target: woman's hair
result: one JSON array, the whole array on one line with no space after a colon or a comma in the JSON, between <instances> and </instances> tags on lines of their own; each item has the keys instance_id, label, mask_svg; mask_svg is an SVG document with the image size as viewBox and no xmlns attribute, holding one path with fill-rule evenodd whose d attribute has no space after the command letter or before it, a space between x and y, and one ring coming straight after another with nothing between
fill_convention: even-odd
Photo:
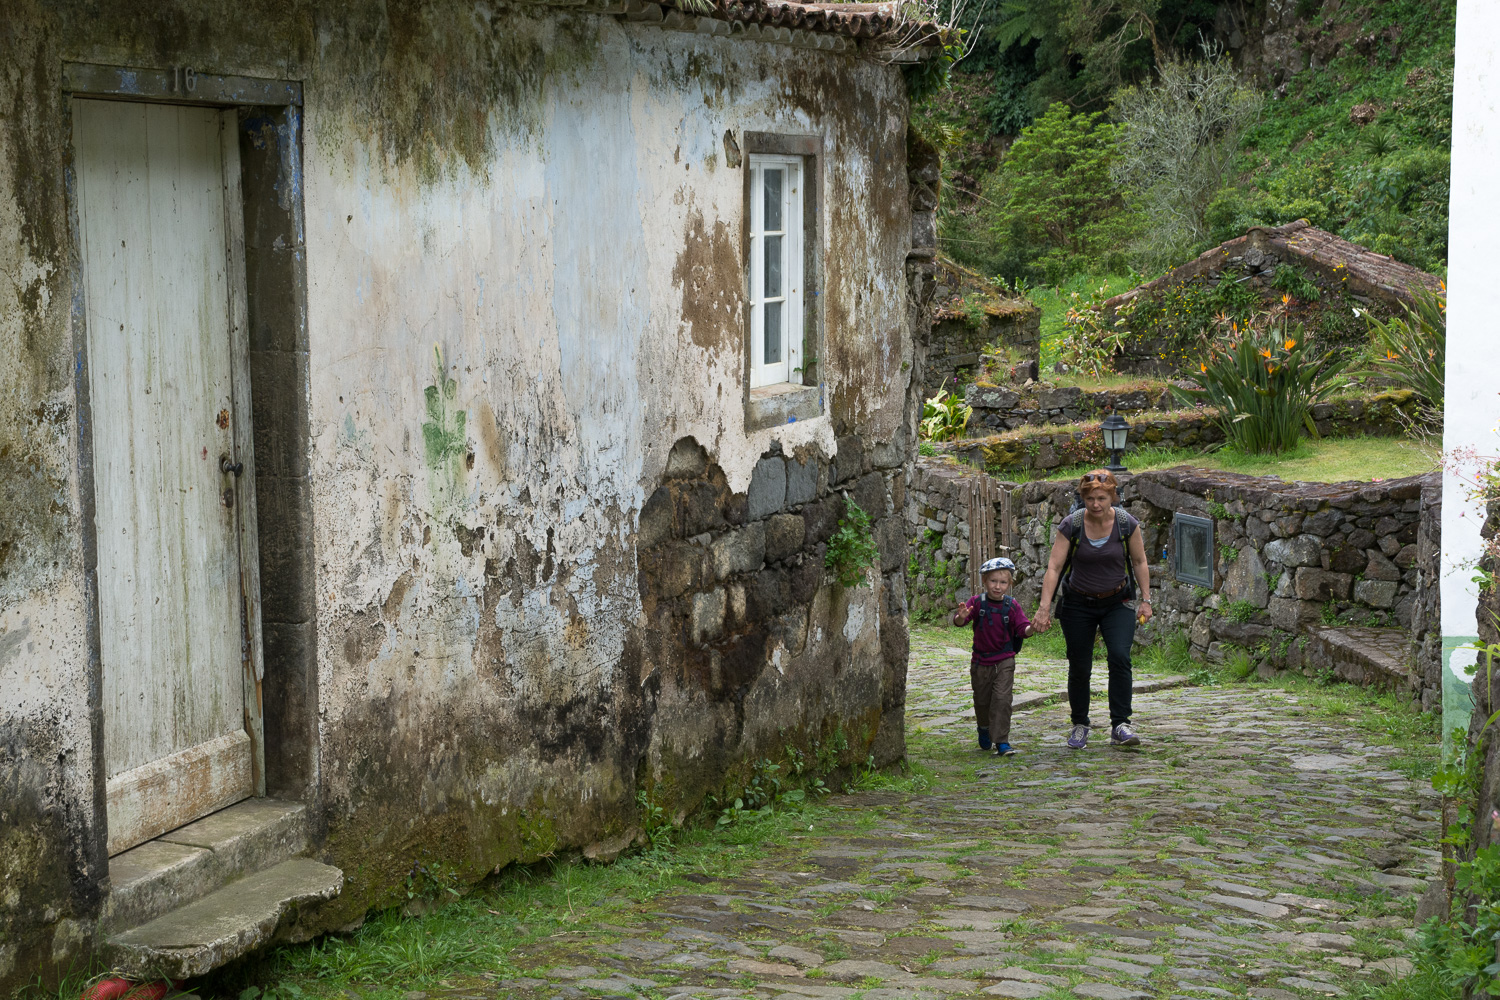
<instances>
[{"instance_id":1,"label":"woman's hair","mask_svg":"<svg viewBox=\"0 0 1500 1000\"><path fill-rule=\"evenodd\" d=\"M1087 497L1089 493L1103 489L1112 495L1112 500L1118 500L1118 481L1114 474L1103 468L1098 468L1085 473L1080 480L1078 490L1080 496Z\"/></svg>"}]
</instances>

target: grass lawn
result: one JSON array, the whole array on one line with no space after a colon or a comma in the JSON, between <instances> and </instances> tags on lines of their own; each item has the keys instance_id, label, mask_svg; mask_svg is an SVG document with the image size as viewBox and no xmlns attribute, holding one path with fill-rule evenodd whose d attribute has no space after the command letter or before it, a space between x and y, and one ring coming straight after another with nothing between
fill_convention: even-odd
<instances>
[{"instance_id":1,"label":"grass lawn","mask_svg":"<svg viewBox=\"0 0 1500 1000\"><path fill-rule=\"evenodd\" d=\"M1125 451L1124 464L1133 472L1187 465L1261 476L1278 476L1288 481L1335 482L1400 478L1425 473L1438 467L1441 449L1436 442L1425 443L1405 438L1344 438L1340 439L1304 440L1293 451L1276 456L1244 455L1226 448L1206 453L1195 449L1138 448ZM1053 470L1029 478L1051 480L1076 478L1092 466L1078 465Z\"/></svg>"}]
</instances>

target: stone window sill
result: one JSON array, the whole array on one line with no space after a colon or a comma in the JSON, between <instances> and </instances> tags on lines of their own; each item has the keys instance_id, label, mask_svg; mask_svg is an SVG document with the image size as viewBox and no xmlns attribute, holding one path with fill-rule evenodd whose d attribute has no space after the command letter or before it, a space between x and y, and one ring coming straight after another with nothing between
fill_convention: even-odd
<instances>
[{"instance_id":1,"label":"stone window sill","mask_svg":"<svg viewBox=\"0 0 1500 1000\"><path fill-rule=\"evenodd\" d=\"M809 386L790 383L780 383L751 389L747 400L746 429L750 431L759 430L821 416L823 411L822 386L816 385Z\"/></svg>"}]
</instances>

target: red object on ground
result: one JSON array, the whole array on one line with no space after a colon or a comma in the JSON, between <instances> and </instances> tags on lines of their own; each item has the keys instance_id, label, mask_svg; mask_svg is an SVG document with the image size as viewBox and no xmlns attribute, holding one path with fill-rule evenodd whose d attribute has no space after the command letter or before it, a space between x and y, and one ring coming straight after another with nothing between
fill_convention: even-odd
<instances>
[{"instance_id":1,"label":"red object on ground","mask_svg":"<svg viewBox=\"0 0 1500 1000\"><path fill-rule=\"evenodd\" d=\"M128 980L117 977L111 977L99 981L86 989L82 994L80 1000L118 1000L130 991L136 985Z\"/></svg>"},{"instance_id":2,"label":"red object on ground","mask_svg":"<svg viewBox=\"0 0 1500 1000\"><path fill-rule=\"evenodd\" d=\"M82 993L80 1000L162 1000L175 990L180 990L182 983L163 980L144 983L136 983L120 977L109 977L92 985Z\"/></svg>"},{"instance_id":3,"label":"red object on ground","mask_svg":"<svg viewBox=\"0 0 1500 1000\"><path fill-rule=\"evenodd\" d=\"M162 1000L173 991L174 984L164 980L137 985L124 996L123 1000Z\"/></svg>"}]
</instances>

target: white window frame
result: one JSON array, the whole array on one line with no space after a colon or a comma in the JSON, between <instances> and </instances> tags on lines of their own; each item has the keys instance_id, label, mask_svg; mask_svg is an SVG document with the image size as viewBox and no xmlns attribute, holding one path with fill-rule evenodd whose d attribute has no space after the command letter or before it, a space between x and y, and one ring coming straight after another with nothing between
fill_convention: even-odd
<instances>
[{"instance_id":1,"label":"white window frame","mask_svg":"<svg viewBox=\"0 0 1500 1000\"><path fill-rule=\"evenodd\" d=\"M804 318L803 291L804 284L803 185L806 173L802 156L750 154L749 243L749 286L750 312L749 335L750 359L750 388L754 388L784 383L801 383ZM765 363L764 321L767 299L764 294L765 237L778 234L782 235L782 297L783 302L782 361ZM764 228L764 172L767 167L785 170L785 177L782 189L782 229L768 234Z\"/></svg>"}]
</instances>

